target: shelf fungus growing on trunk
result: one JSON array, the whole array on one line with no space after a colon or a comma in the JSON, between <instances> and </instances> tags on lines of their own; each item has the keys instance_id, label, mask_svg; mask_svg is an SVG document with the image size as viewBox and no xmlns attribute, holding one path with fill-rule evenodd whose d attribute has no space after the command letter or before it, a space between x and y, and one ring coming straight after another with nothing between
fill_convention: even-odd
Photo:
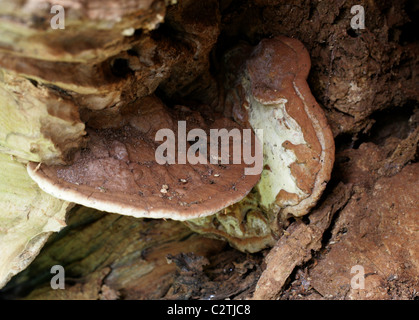
<instances>
[{"instance_id":1,"label":"shelf fungus growing on trunk","mask_svg":"<svg viewBox=\"0 0 419 320\"><path fill-rule=\"evenodd\" d=\"M225 82L226 94L224 105L225 113L232 116L241 125L263 130L263 144L264 168L260 180L247 197L213 216L187 221L188 226L200 233L216 235L226 239L234 246L243 251L255 252L273 244L282 232L280 227L287 218L304 216L314 206L322 193L330 176L334 160L334 140L322 110L313 97L306 81L310 67L310 58L308 52L298 40L282 37L262 40L254 49L247 45L241 45L229 51L225 56L226 72Z\"/></svg>"},{"instance_id":2,"label":"shelf fungus growing on trunk","mask_svg":"<svg viewBox=\"0 0 419 320\"><path fill-rule=\"evenodd\" d=\"M198 111L181 106L170 109L154 96L149 96L121 110L120 122L115 127L87 128L89 139L87 147L77 152L70 166L28 163L28 173L44 191L58 198L101 210L139 217L160 218L182 220L195 231L228 240L230 244L243 251L255 252L274 244L281 234L281 224L291 216L299 217L309 212L321 195L330 176L334 158L334 141L322 110L313 97L306 82L310 66L310 59L307 51L299 41L283 37L262 40L254 49L244 44L226 53L226 95L221 104L225 115L219 114L202 105ZM171 160L163 164L156 158L163 138L159 133L161 129L169 130L173 135L167 135L164 144L171 145L177 152L172 159L170 147L162 157ZM231 143L217 146L214 154L211 134L224 129ZM258 150L260 157L260 169L258 173L246 174L247 170L257 167ZM245 158L249 145L254 157L252 162ZM238 149L234 135L228 136L235 130L240 132ZM231 161L240 152L239 161ZM252 133L246 139L245 130ZM222 157L227 153L228 162ZM205 145L207 152L201 153ZM263 152L258 142L262 142Z\"/></svg>"},{"instance_id":3,"label":"shelf fungus growing on trunk","mask_svg":"<svg viewBox=\"0 0 419 320\"><path fill-rule=\"evenodd\" d=\"M240 124L208 110L194 111L186 107L179 106L172 110L168 108L156 97L150 95L130 110L127 110L120 128L87 129L89 140L86 147L75 154L73 163L67 166L59 165L50 166L32 162L28 164L28 173L44 191L58 198L101 210L137 217L158 218L184 220L211 215L239 201L246 196L260 178L260 174L246 174L247 170L254 166L244 159L245 152L240 152L248 145L258 146L256 138L251 129L246 140L246 133L242 134ZM212 144L214 135L220 131L240 133L229 143ZM235 152L240 153L240 159L232 160ZM262 168L262 154L259 160ZM223 154L228 157L223 161Z\"/></svg>"}]
</instances>

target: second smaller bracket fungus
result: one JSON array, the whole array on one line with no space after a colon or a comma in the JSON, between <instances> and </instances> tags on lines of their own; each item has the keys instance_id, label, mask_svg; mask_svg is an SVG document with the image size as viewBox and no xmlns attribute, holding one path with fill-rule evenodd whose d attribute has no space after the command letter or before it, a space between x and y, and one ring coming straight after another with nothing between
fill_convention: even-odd
<instances>
[{"instance_id":1,"label":"second smaller bracket fungus","mask_svg":"<svg viewBox=\"0 0 419 320\"><path fill-rule=\"evenodd\" d=\"M329 181L334 161L334 140L323 111L314 98L306 81L310 68L310 58L308 52L298 40L280 36L269 39L264 39L255 47L246 44L242 44L225 53L225 98L223 106L226 116L232 116L240 125L263 130L263 143L264 167L260 180L249 195L237 204L223 210L212 217L191 220L186 222L194 231L226 239L234 246L242 251L255 252L272 245L282 235L282 227L289 217L300 217L308 213L317 202Z\"/></svg>"},{"instance_id":2,"label":"second smaller bracket fungus","mask_svg":"<svg viewBox=\"0 0 419 320\"><path fill-rule=\"evenodd\" d=\"M244 138L243 128L233 121L208 111L201 113L179 105L173 110L163 105L161 101L154 97L148 97L124 116L124 125L119 128L93 129L87 128L89 139L87 147L77 152L71 165L63 166L48 166L44 164L29 163L27 168L30 176L46 192L58 198L104 211L140 217L186 220L210 215L243 199L259 180L260 174L247 175L245 171L255 165L243 160L243 151L239 162L223 161L217 157L216 161L210 161L214 154L223 156L228 151L227 160L231 160L236 150L234 138L228 145L221 142L215 153L211 144L211 134L225 128L230 134L235 128ZM157 153L164 143L167 147L160 157L170 159L169 163L161 164ZM202 158L206 154L193 148L197 142L201 142L201 147L207 147L206 157ZM245 142L257 148L257 141L250 129L250 141ZM162 128L166 134L165 139L155 139ZM199 129L200 136L188 135L194 129ZM202 159L194 165L188 160ZM171 159L169 154L172 149L176 152ZM244 148L243 139L240 150Z\"/></svg>"},{"instance_id":3,"label":"second smaller bracket fungus","mask_svg":"<svg viewBox=\"0 0 419 320\"><path fill-rule=\"evenodd\" d=\"M306 81L308 76L311 64L309 53L301 42L295 39L279 36L274 38L262 40L251 53L245 64L242 76L238 85L239 98L242 109L246 109L248 122L254 128L264 128L264 162L265 168L260 181L256 187L261 195L261 205L268 210L280 210L282 218L286 218L290 216L302 216L308 213L320 197L330 177L334 161L334 139L323 111L314 98ZM234 108L233 113L234 118L241 117L239 108Z\"/></svg>"}]
</instances>

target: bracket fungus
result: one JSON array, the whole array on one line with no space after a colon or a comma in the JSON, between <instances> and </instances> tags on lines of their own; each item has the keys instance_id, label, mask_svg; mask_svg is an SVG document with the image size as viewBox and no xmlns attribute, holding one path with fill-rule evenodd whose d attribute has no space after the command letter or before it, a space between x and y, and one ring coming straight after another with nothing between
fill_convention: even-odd
<instances>
[{"instance_id":1,"label":"bracket fungus","mask_svg":"<svg viewBox=\"0 0 419 320\"><path fill-rule=\"evenodd\" d=\"M186 223L195 231L206 234L211 234L227 239L234 246L243 251L255 252L273 244L281 234L281 226L289 216L300 217L308 213L320 197L330 176L334 161L334 140L323 111L312 95L306 81L310 68L310 57L302 43L295 39L281 36L263 40L254 48L243 44L226 53L226 85L225 113L230 114L238 123L257 129L263 129L263 144L264 166L260 181L246 198L212 217L192 220Z\"/></svg>"},{"instance_id":2,"label":"bracket fungus","mask_svg":"<svg viewBox=\"0 0 419 320\"><path fill-rule=\"evenodd\" d=\"M226 54L226 95L222 103L224 117L202 106L200 112L179 106L171 110L154 96L147 97L137 104L121 111L121 124L116 128L97 129L87 128L90 140L85 148L76 153L73 164L66 166L28 163L28 173L43 190L58 198L106 211L139 217L164 218L182 220L195 231L228 240L230 244L243 251L255 252L274 244L281 234L281 226L290 216L299 217L308 213L320 197L330 176L334 160L334 140L323 112L312 95L306 81L310 67L310 59L307 51L298 40L283 37L262 40L254 49L247 45L239 46ZM251 128L263 144L263 171L258 175L245 175L244 170L249 167L244 160L237 164L158 164L155 157L157 145L153 139L160 129L168 128L179 134L176 122L185 120L189 129L199 128L208 133L215 128ZM256 147L258 139L252 137L252 144ZM263 129L263 135L258 135L259 129Z\"/></svg>"},{"instance_id":3,"label":"bracket fungus","mask_svg":"<svg viewBox=\"0 0 419 320\"><path fill-rule=\"evenodd\" d=\"M186 157L185 151L179 145L188 141L165 140L178 152L174 154L176 162L171 164L158 163L157 151L162 145L154 140L161 129L173 132L173 136L181 137L179 122L185 122L188 133L188 140L197 143L195 133L210 134L219 128L229 131L241 128L236 122L216 114L208 110L201 113L179 105L175 110L168 109L157 97L151 96L144 99L124 116L124 121L120 128L95 129L87 129L89 140L86 147L75 154L74 161L72 165L46 165L32 162L28 164L28 173L41 189L58 198L101 210L137 217L158 218L185 220L213 214L237 202L247 195L260 178L260 174L246 175L246 169L252 167L243 160L232 163L224 163L218 160L211 162L210 156L227 151L221 148L228 148L228 155L233 156L235 143L220 144L214 153L205 152L206 158L195 159L197 163L179 161L182 156ZM188 160L196 155L203 157L203 144L198 150L188 149ZM250 139L256 148L258 142L252 132ZM206 146L212 141L200 135ZM168 148L166 157L170 157ZM201 129L194 133L193 129Z\"/></svg>"}]
</instances>

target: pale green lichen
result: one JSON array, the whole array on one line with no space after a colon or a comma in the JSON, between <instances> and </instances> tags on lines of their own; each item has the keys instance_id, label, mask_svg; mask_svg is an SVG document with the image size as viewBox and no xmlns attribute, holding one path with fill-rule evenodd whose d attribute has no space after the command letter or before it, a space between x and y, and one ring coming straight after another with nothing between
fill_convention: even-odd
<instances>
[{"instance_id":1,"label":"pale green lichen","mask_svg":"<svg viewBox=\"0 0 419 320\"><path fill-rule=\"evenodd\" d=\"M55 164L63 164L67 152L80 146L83 140L85 125L78 118L77 109L70 101L66 101L56 96L49 88L36 84L25 78L0 70L1 79L0 84L0 152L11 154L25 160Z\"/></svg>"},{"instance_id":2,"label":"pale green lichen","mask_svg":"<svg viewBox=\"0 0 419 320\"><path fill-rule=\"evenodd\" d=\"M47 239L51 232L56 232L65 226L65 216L70 203L55 198L43 192L29 176L27 173L25 165L15 160L12 156L0 153L0 267L0 288L2 288L12 276L24 269L35 257Z\"/></svg>"}]
</instances>

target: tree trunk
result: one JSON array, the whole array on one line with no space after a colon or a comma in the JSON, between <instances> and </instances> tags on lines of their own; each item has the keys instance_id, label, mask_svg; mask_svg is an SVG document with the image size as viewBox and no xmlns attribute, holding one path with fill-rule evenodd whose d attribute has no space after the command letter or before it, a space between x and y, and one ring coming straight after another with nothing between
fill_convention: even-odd
<instances>
[{"instance_id":1,"label":"tree trunk","mask_svg":"<svg viewBox=\"0 0 419 320\"><path fill-rule=\"evenodd\" d=\"M417 74L419 70L418 7L415 1L406 0L395 3L379 1L353 1L211 0L195 1L191 0L79 1L22 1L2 0L0 10L0 159L3 164L0 176L0 289L0 297L13 299L416 299L419 291L418 183L419 95ZM198 107L205 105L219 113L223 73L223 56L227 50L243 41L255 46L260 40L281 35L300 40L311 55L311 68L308 83L314 96L324 111L335 140L336 152L332 176L320 200L306 217L287 219L273 246L255 253L242 253L218 237L197 234L180 221L128 217L72 204L45 194L31 181L24 168L29 161L55 165L70 164L87 143L86 130L118 128L126 124L125 115L147 96L157 96L170 108L179 105ZM65 271L65 290L53 290L50 283L53 265L62 265ZM354 16L362 11L351 12L354 5L362 5L365 15L365 28L355 29L351 26ZM58 11L51 14L51 6L61 4L65 10L65 20L59 21ZM66 29L54 29L60 21ZM364 276L356 278L361 269Z\"/></svg>"}]
</instances>

